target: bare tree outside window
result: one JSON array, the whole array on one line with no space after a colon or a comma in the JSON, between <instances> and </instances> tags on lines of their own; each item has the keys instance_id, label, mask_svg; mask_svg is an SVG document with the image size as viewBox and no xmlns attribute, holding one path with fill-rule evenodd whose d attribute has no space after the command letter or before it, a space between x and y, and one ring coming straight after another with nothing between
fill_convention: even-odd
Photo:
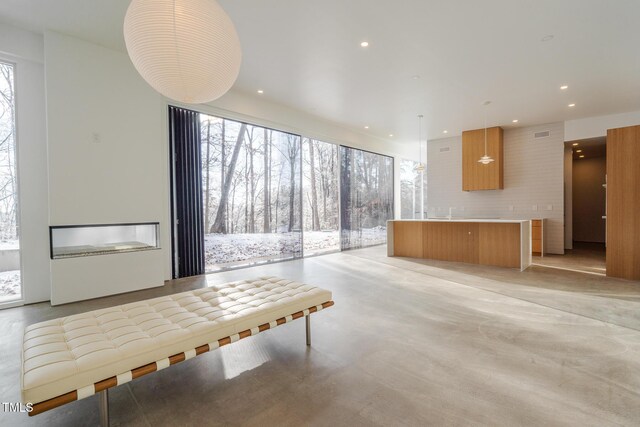
<instances>
[{"instance_id":1,"label":"bare tree outside window","mask_svg":"<svg viewBox=\"0 0 640 427\"><path fill-rule=\"evenodd\" d=\"M15 90L13 65L0 62L0 303L20 299L22 294L21 285L19 242L17 181L16 156Z\"/></svg>"},{"instance_id":2,"label":"bare tree outside window","mask_svg":"<svg viewBox=\"0 0 640 427\"><path fill-rule=\"evenodd\" d=\"M305 255L313 255L340 250L339 229L339 180L338 145L311 139L305 138L303 142L303 204L304 246Z\"/></svg>"},{"instance_id":3,"label":"bare tree outside window","mask_svg":"<svg viewBox=\"0 0 640 427\"><path fill-rule=\"evenodd\" d=\"M352 249L386 243L386 222L393 218L393 158L378 154L343 146L341 146L340 172L341 176L340 190L341 210L341 249Z\"/></svg>"},{"instance_id":4,"label":"bare tree outside window","mask_svg":"<svg viewBox=\"0 0 640 427\"><path fill-rule=\"evenodd\" d=\"M259 126L216 117L200 113L203 218L205 249L205 268L207 272L298 257L386 243L386 221L393 217L393 159L390 157L328 143Z\"/></svg>"},{"instance_id":5,"label":"bare tree outside window","mask_svg":"<svg viewBox=\"0 0 640 427\"><path fill-rule=\"evenodd\" d=\"M302 256L301 203L301 140L299 136L221 118L200 114L201 120L203 209L205 232L205 271L212 271L255 263L294 258Z\"/></svg>"}]
</instances>

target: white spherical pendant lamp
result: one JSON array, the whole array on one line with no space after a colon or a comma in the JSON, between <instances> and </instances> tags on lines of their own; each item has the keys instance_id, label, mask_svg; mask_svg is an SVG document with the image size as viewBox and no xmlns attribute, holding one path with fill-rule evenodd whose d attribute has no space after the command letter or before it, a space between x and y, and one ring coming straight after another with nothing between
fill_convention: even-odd
<instances>
[{"instance_id":1,"label":"white spherical pendant lamp","mask_svg":"<svg viewBox=\"0 0 640 427\"><path fill-rule=\"evenodd\" d=\"M241 46L234 26L229 17L215 0L133 0L129 6L124 21L124 39L129 56L138 72L153 88L168 98L185 103L204 103L217 99L229 90L238 76L241 60Z\"/></svg>"}]
</instances>

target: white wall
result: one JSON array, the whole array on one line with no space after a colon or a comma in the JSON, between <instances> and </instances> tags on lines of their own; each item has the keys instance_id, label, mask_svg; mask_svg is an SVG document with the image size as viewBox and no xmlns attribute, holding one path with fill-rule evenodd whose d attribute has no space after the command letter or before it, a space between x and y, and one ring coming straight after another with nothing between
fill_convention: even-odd
<instances>
[{"instance_id":1,"label":"white wall","mask_svg":"<svg viewBox=\"0 0 640 427\"><path fill-rule=\"evenodd\" d=\"M564 254L564 195L563 186L564 126L562 122L552 124L504 130L504 190L495 190L466 192L462 191L462 152L461 137L434 140L428 142L428 182L427 203L429 207L429 216L447 216L449 207L454 207L453 217L526 219L537 218L547 218L545 236L546 251L550 253ZM550 137L535 140L532 135L536 132L550 130ZM439 151L448 147L449 151Z\"/></svg>"},{"instance_id":2,"label":"white wall","mask_svg":"<svg viewBox=\"0 0 640 427\"><path fill-rule=\"evenodd\" d=\"M51 225L152 221L161 221L161 252L132 253L106 256L55 260L51 262L52 302L56 304L74 299L84 299L157 285L162 278L169 279L171 274L168 147L167 134L167 105L181 105L163 98L152 90L134 70L126 54L53 32L45 32L45 43L49 166L50 221ZM278 104L238 92L232 91L210 105L182 106L222 117L250 122L331 142L379 152L398 158L409 154L404 147ZM145 258L144 265L153 266L154 275L140 275L140 265L131 261L134 257ZM399 190L399 166L396 165L396 186ZM396 211L399 215L399 198L396 198Z\"/></svg>"},{"instance_id":3,"label":"white wall","mask_svg":"<svg viewBox=\"0 0 640 427\"><path fill-rule=\"evenodd\" d=\"M640 125L640 111L632 112L572 120L565 121L565 141L571 141L606 136L608 129L618 128L622 127Z\"/></svg>"},{"instance_id":4,"label":"white wall","mask_svg":"<svg viewBox=\"0 0 640 427\"><path fill-rule=\"evenodd\" d=\"M20 212L20 229L22 272L22 282L25 303L31 303L48 300L50 295L48 229L48 201L46 127L43 54L44 48L42 36L20 29L0 24L0 58L15 64L18 177Z\"/></svg>"},{"instance_id":5,"label":"white wall","mask_svg":"<svg viewBox=\"0 0 640 427\"><path fill-rule=\"evenodd\" d=\"M165 263L170 247L167 211L167 139L162 98L145 83L135 70L125 54L53 32L45 32L45 73L47 106L49 185L49 216L51 225L98 224L141 222L161 222L160 242L162 250L80 258L51 260L52 305L162 285L168 269Z\"/></svg>"}]
</instances>

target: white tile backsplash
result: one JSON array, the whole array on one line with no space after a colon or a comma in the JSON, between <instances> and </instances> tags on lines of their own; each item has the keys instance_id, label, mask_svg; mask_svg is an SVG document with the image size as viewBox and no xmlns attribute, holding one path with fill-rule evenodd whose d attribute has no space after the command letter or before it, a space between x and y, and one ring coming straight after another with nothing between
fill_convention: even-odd
<instances>
[{"instance_id":1,"label":"white tile backsplash","mask_svg":"<svg viewBox=\"0 0 640 427\"><path fill-rule=\"evenodd\" d=\"M456 137L429 141L427 147L427 171L428 175L427 198L429 216L440 216L447 215L450 207L454 208L452 217L522 219L547 218L545 234L545 250L549 253L564 254L564 186L563 182L564 130L564 122L522 128L504 129L504 190L462 192L462 152L461 137ZM550 131L549 137L534 139L534 132ZM450 147L449 151L441 151L445 147Z\"/></svg>"}]
</instances>

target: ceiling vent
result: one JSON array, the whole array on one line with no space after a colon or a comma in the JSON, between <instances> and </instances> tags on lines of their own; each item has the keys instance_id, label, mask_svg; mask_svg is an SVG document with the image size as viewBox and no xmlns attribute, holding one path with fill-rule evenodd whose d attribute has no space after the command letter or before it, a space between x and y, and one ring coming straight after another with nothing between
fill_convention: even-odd
<instances>
[{"instance_id":1,"label":"ceiling vent","mask_svg":"<svg viewBox=\"0 0 640 427\"><path fill-rule=\"evenodd\" d=\"M442 152L446 152L450 151L450 147L441 147L439 151Z\"/></svg>"},{"instance_id":2,"label":"ceiling vent","mask_svg":"<svg viewBox=\"0 0 640 427\"><path fill-rule=\"evenodd\" d=\"M534 138L536 139L541 138L545 138L550 136L550 131L542 131L540 132L535 132L534 134Z\"/></svg>"}]
</instances>

